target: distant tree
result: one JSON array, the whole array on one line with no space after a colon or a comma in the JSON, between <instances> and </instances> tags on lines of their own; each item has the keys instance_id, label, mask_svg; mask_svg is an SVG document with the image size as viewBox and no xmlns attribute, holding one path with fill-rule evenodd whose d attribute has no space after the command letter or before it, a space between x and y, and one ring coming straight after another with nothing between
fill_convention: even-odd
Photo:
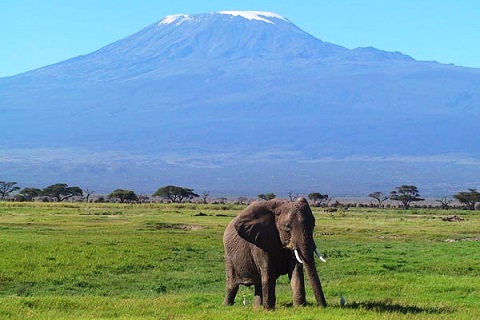
<instances>
[{"instance_id":1,"label":"distant tree","mask_svg":"<svg viewBox=\"0 0 480 320\"><path fill-rule=\"evenodd\" d=\"M298 194L293 192L294 191L289 191L287 195L288 195L290 201L295 201L299 196Z\"/></svg>"},{"instance_id":2,"label":"distant tree","mask_svg":"<svg viewBox=\"0 0 480 320\"><path fill-rule=\"evenodd\" d=\"M450 208L450 205L453 200L446 198L448 197L444 197L441 199L436 200L436 202L440 202L441 208L447 210Z\"/></svg>"},{"instance_id":3,"label":"distant tree","mask_svg":"<svg viewBox=\"0 0 480 320\"><path fill-rule=\"evenodd\" d=\"M400 187L396 187L395 190L391 191L390 195L390 199L393 200L402 202L403 206L405 210L409 210L411 202L422 201L425 199L421 198L418 190L416 186L412 185L401 185Z\"/></svg>"},{"instance_id":4,"label":"distant tree","mask_svg":"<svg viewBox=\"0 0 480 320\"><path fill-rule=\"evenodd\" d=\"M137 200L137 196L134 191L122 189L116 189L107 196L108 199L121 201L120 202L120 203L124 203L126 201L135 201Z\"/></svg>"},{"instance_id":5,"label":"distant tree","mask_svg":"<svg viewBox=\"0 0 480 320\"><path fill-rule=\"evenodd\" d=\"M383 204L383 202L387 200L389 198L386 196L381 192L377 191L377 192L370 193L368 196L376 200L377 200L379 208L381 208Z\"/></svg>"},{"instance_id":6,"label":"distant tree","mask_svg":"<svg viewBox=\"0 0 480 320\"><path fill-rule=\"evenodd\" d=\"M84 190L84 194L86 202L89 203L89 199L90 197L95 191L88 189L84 189L83 192Z\"/></svg>"},{"instance_id":7,"label":"distant tree","mask_svg":"<svg viewBox=\"0 0 480 320\"><path fill-rule=\"evenodd\" d=\"M248 200L249 199L243 196L241 196L237 198L238 203L243 205L247 203Z\"/></svg>"},{"instance_id":8,"label":"distant tree","mask_svg":"<svg viewBox=\"0 0 480 320\"><path fill-rule=\"evenodd\" d=\"M459 192L453 196L456 199L460 202L464 204L471 210L475 210L475 206L477 202L480 202L480 192L479 192L475 189L468 189L468 191Z\"/></svg>"},{"instance_id":9,"label":"distant tree","mask_svg":"<svg viewBox=\"0 0 480 320\"><path fill-rule=\"evenodd\" d=\"M146 203L150 202L150 197L147 195L137 195L137 197L136 201L139 203ZM131 200L134 201L136 200Z\"/></svg>"},{"instance_id":10,"label":"distant tree","mask_svg":"<svg viewBox=\"0 0 480 320\"><path fill-rule=\"evenodd\" d=\"M217 203L223 204L227 203L228 199L229 198L223 197L218 197L216 200Z\"/></svg>"},{"instance_id":11,"label":"distant tree","mask_svg":"<svg viewBox=\"0 0 480 320\"><path fill-rule=\"evenodd\" d=\"M159 197L170 200L172 202L176 202L180 203L185 199L192 199L200 196L192 191L195 191L192 189L181 187L170 185L159 188L153 195L154 196Z\"/></svg>"},{"instance_id":12,"label":"distant tree","mask_svg":"<svg viewBox=\"0 0 480 320\"><path fill-rule=\"evenodd\" d=\"M42 194L42 190L37 188L24 188L18 193L23 196L26 201L32 201L33 198L36 197L40 196Z\"/></svg>"},{"instance_id":13,"label":"distant tree","mask_svg":"<svg viewBox=\"0 0 480 320\"><path fill-rule=\"evenodd\" d=\"M320 193L316 192L308 194L308 199L312 200L313 202L313 206L321 206L325 200L325 202L327 201L329 197L328 195L324 195Z\"/></svg>"},{"instance_id":14,"label":"distant tree","mask_svg":"<svg viewBox=\"0 0 480 320\"><path fill-rule=\"evenodd\" d=\"M80 188L75 186L71 187L68 187L68 185L63 183L59 183L57 184L51 185L43 189L41 193L43 196L47 196L53 198L57 200L57 202L61 202L75 196L83 196L83 190Z\"/></svg>"},{"instance_id":15,"label":"distant tree","mask_svg":"<svg viewBox=\"0 0 480 320\"><path fill-rule=\"evenodd\" d=\"M269 193L267 194L259 194L258 197L259 199L264 200L271 200L277 197L276 196L274 193Z\"/></svg>"},{"instance_id":16,"label":"distant tree","mask_svg":"<svg viewBox=\"0 0 480 320\"><path fill-rule=\"evenodd\" d=\"M17 182L14 182L0 181L0 199L4 200L5 198L9 196L9 194L18 190L20 190L21 189L17 186Z\"/></svg>"},{"instance_id":17,"label":"distant tree","mask_svg":"<svg viewBox=\"0 0 480 320\"><path fill-rule=\"evenodd\" d=\"M208 202L208 198L210 194L210 192L208 191L203 191L202 194L202 202L205 204L209 203Z\"/></svg>"}]
</instances>

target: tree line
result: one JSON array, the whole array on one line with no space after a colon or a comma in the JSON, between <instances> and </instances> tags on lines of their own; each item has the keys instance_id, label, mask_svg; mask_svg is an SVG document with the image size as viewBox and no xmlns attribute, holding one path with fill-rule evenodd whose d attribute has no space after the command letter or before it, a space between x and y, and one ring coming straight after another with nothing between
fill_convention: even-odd
<instances>
[{"instance_id":1,"label":"tree line","mask_svg":"<svg viewBox=\"0 0 480 320\"><path fill-rule=\"evenodd\" d=\"M75 186L69 186L64 183L59 183L48 186L42 189L34 188L30 187L21 189L16 182L0 181L0 199L4 200L10 197L11 194L18 193L12 199L18 201L30 201L40 198L46 201L55 201L60 202L77 197L81 198L89 202L93 191ZM404 209L409 209L414 201L415 202L426 200L421 197L417 187L413 185L401 185L390 192L388 196L380 191L371 192L368 196L377 202L378 207L383 207L386 200L398 201ZM193 189L171 185L167 185L158 189L152 196L160 198L173 203L179 203L201 197ZM123 203L126 202L142 202L148 198L148 196L137 195L134 191L125 189L116 189L105 197L110 201ZM480 192L473 188L453 195L453 198L457 200L470 210L475 210L480 200ZM317 192L309 193L308 197L312 202L312 206L326 206L331 199L328 195ZM447 209L450 207L453 200L446 197L436 200L440 204L440 208ZM267 193L256 196L260 199L267 200L276 198L275 193ZM206 204L209 193L205 191L202 195L202 201ZM293 200L299 196L289 191L288 196L290 200ZM243 204L247 202L247 198L240 196L238 202ZM224 197L223 201L228 200Z\"/></svg>"},{"instance_id":2,"label":"tree line","mask_svg":"<svg viewBox=\"0 0 480 320\"><path fill-rule=\"evenodd\" d=\"M423 201L425 199L421 197L417 187L413 185L401 185L390 192L389 196L384 195L382 192L377 191L369 194L368 196L376 200L379 207L383 206L384 201L389 200L399 201L404 209L408 210L413 202ZM453 195L453 198L457 200L470 210L475 210L478 202L480 204L480 192L472 188L466 191L462 191ZM453 200L446 197L436 200L442 209L449 209Z\"/></svg>"},{"instance_id":3,"label":"tree line","mask_svg":"<svg viewBox=\"0 0 480 320\"><path fill-rule=\"evenodd\" d=\"M17 182L0 181L0 200L6 200L12 193L17 193L12 200L21 201L32 201L37 198L41 198L45 201L51 201L62 202L75 197L85 199L88 203L93 191L86 189L85 190L77 186L69 186L64 183L59 183L48 186L42 189L29 187L22 189L19 187ZM193 189L169 185L158 189L152 196L161 198L173 202L182 202L186 200L191 200L199 195L195 193ZM108 200L116 202L137 202L146 196L137 195L133 190L120 189L116 189L106 196Z\"/></svg>"},{"instance_id":4,"label":"tree line","mask_svg":"<svg viewBox=\"0 0 480 320\"><path fill-rule=\"evenodd\" d=\"M379 208L383 207L386 200L390 200L399 202L403 208L407 210L410 209L413 202L424 201L425 199L421 197L418 188L414 185L401 185L390 192L388 196L380 191L376 191L369 194L368 197L372 198L376 201ZM457 200L470 210L475 210L477 203L480 203L480 193L475 189L468 189L468 191L463 191L453 195L453 198ZM312 201L312 205L320 207L323 206L328 206L328 204L331 199L328 195L317 192L308 194L308 199ZM453 201L454 200L444 197L435 201L439 202L442 209L449 209ZM266 194L259 194L258 199L269 200L277 196L273 193ZM291 201L299 195L294 195L291 191L288 195Z\"/></svg>"}]
</instances>

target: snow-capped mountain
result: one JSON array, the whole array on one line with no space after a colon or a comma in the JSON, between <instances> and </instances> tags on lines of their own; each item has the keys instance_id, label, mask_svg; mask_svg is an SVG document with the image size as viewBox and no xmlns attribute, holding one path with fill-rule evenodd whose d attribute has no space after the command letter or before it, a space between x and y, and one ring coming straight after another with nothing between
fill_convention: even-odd
<instances>
[{"instance_id":1,"label":"snow-capped mountain","mask_svg":"<svg viewBox=\"0 0 480 320\"><path fill-rule=\"evenodd\" d=\"M3 133L0 142L0 179L38 185L63 181L104 191L119 187L149 192L162 185L171 183L214 192L253 194L264 192L320 192L342 195L362 195L375 190L387 192L399 184L412 183L429 193L445 194L480 185L480 152L473 147L478 143L480 104L480 70L420 61L398 52L387 52L369 47L351 50L317 39L297 27L285 17L265 12L224 11L217 13L168 16L136 33L89 54L15 76L0 79L0 123Z\"/></svg>"}]
</instances>

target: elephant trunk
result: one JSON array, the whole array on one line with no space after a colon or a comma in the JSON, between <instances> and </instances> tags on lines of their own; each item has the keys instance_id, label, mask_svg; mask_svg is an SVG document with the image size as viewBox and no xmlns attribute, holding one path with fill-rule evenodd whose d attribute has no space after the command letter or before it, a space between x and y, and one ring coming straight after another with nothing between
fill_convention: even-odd
<instances>
[{"instance_id":1,"label":"elephant trunk","mask_svg":"<svg viewBox=\"0 0 480 320\"><path fill-rule=\"evenodd\" d=\"M327 306L326 300L324 296L320 280L317 271L315 267L315 262L313 258L313 254L312 252L312 257L305 261L304 262L304 267L308 276L311 285L318 305L324 308Z\"/></svg>"}]
</instances>

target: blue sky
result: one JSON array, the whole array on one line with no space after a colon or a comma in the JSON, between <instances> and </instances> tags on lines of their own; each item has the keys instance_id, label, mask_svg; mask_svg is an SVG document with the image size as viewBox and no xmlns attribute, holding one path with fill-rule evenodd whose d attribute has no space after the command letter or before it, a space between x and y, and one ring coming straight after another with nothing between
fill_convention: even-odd
<instances>
[{"instance_id":1,"label":"blue sky","mask_svg":"<svg viewBox=\"0 0 480 320\"><path fill-rule=\"evenodd\" d=\"M399 51L418 60L436 61L464 66L480 68L480 0L340 0L336 1L328 0L289 1L285 0L213 0L209 1L189 0L80 0L0 0L0 77L12 75L51 64L94 51L110 43L125 37L170 14L211 12L223 10L253 10L274 12L283 15L305 31L323 40L350 48L371 46L388 51Z\"/></svg>"}]
</instances>

